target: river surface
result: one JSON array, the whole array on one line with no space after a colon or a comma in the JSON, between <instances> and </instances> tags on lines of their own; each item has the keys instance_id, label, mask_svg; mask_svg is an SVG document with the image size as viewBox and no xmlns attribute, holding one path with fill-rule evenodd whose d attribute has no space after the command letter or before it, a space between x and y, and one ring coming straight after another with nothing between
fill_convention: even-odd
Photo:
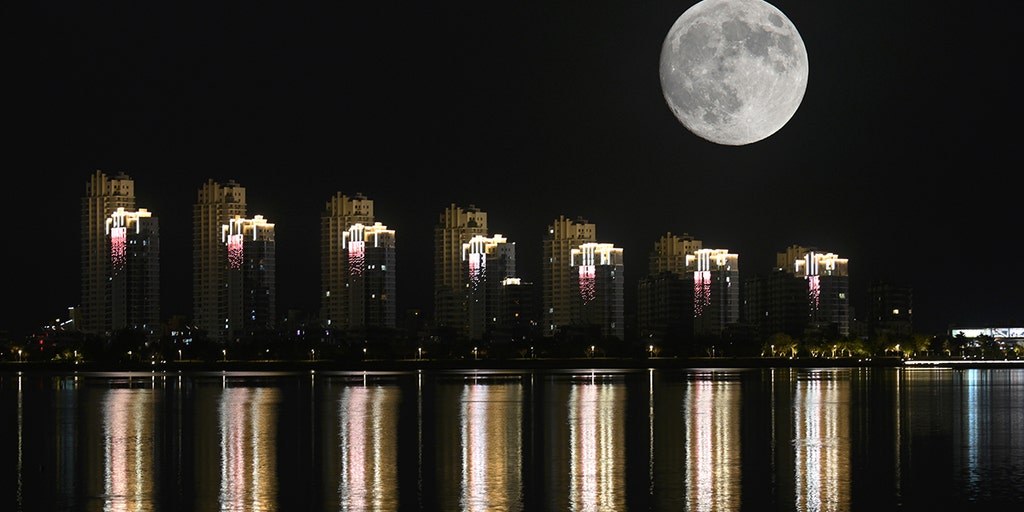
<instances>
[{"instance_id":1,"label":"river surface","mask_svg":"<svg viewBox=\"0 0 1024 512\"><path fill-rule=\"evenodd\" d=\"M901 510L1004 510L1024 507L1024 369L865 368L562 370L359 372L260 372L0 373L0 510L169 511L281 510L482 511L771 510L796 511Z\"/></svg>"}]
</instances>

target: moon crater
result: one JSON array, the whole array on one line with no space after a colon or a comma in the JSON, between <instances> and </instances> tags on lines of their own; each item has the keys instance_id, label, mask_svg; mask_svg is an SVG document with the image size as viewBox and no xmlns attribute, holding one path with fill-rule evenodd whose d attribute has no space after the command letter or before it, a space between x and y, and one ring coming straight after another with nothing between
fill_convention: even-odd
<instances>
[{"instance_id":1,"label":"moon crater","mask_svg":"<svg viewBox=\"0 0 1024 512\"><path fill-rule=\"evenodd\" d=\"M806 88L808 69L806 49L794 25L778 9L762 0L702 0L683 13L672 27L663 43L660 70L663 93L670 110L685 127L702 138L724 145L744 145L764 139L779 130L793 116L801 101Z\"/></svg>"}]
</instances>

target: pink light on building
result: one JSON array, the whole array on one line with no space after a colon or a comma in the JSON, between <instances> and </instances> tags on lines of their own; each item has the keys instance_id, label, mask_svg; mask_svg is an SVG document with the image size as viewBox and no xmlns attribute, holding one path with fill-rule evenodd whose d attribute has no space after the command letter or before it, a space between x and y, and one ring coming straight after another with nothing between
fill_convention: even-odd
<instances>
[{"instance_id":1,"label":"pink light on building","mask_svg":"<svg viewBox=\"0 0 1024 512\"><path fill-rule=\"evenodd\" d=\"M469 271L469 282L472 290L477 290L481 281L485 263L481 253L473 252L468 255L467 260Z\"/></svg>"},{"instance_id":2,"label":"pink light on building","mask_svg":"<svg viewBox=\"0 0 1024 512\"><path fill-rule=\"evenodd\" d=\"M820 297L821 293L820 286L820 277L816 274L807 276L809 291L808 291L811 304L814 310L818 309L820 305Z\"/></svg>"},{"instance_id":3,"label":"pink light on building","mask_svg":"<svg viewBox=\"0 0 1024 512\"><path fill-rule=\"evenodd\" d=\"M593 300L595 297L595 281L596 269L595 265L579 265L579 287L582 300L586 304Z\"/></svg>"},{"instance_id":4,"label":"pink light on building","mask_svg":"<svg viewBox=\"0 0 1024 512\"><path fill-rule=\"evenodd\" d=\"M114 227L110 229L111 247L111 258L112 268L114 273L119 273L124 270L126 262L126 227Z\"/></svg>"},{"instance_id":5,"label":"pink light on building","mask_svg":"<svg viewBox=\"0 0 1024 512\"><path fill-rule=\"evenodd\" d=\"M704 309L711 305L711 274L709 270L694 271L694 312L695 316L702 316Z\"/></svg>"},{"instance_id":6,"label":"pink light on building","mask_svg":"<svg viewBox=\"0 0 1024 512\"><path fill-rule=\"evenodd\" d=\"M350 275L359 276L363 274L365 263L365 241L361 240L352 240L348 242L348 251L349 269Z\"/></svg>"},{"instance_id":7,"label":"pink light on building","mask_svg":"<svg viewBox=\"0 0 1024 512\"><path fill-rule=\"evenodd\" d=\"M228 235L227 239L228 255L228 260L229 268L234 269L239 269L242 267L243 259L243 234L239 233L237 234Z\"/></svg>"}]
</instances>

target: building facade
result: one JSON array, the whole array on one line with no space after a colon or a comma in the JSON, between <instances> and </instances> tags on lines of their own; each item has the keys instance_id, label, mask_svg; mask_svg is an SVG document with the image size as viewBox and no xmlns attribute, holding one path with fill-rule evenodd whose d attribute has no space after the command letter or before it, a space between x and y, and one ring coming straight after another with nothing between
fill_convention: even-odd
<instances>
[{"instance_id":1,"label":"building facade","mask_svg":"<svg viewBox=\"0 0 1024 512\"><path fill-rule=\"evenodd\" d=\"M466 210L452 203L440 215L434 230L434 319L435 327L455 332L463 335L467 334L468 318L468 297L467 293L468 277L464 271L463 255L463 246L475 236L487 236L487 213L471 205Z\"/></svg>"},{"instance_id":2,"label":"building facade","mask_svg":"<svg viewBox=\"0 0 1024 512\"><path fill-rule=\"evenodd\" d=\"M491 236L476 235L464 244L462 253L463 271L466 277L467 309L466 335L471 339L478 340L494 329L499 322L499 316L503 314L505 295L503 287L520 283L507 280L516 277L515 245L499 234Z\"/></svg>"},{"instance_id":3,"label":"building facade","mask_svg":"<svg viewBox=\"0 0 1024 512\"><path fill-rule=\"evenodd\" d=\"M199 188L196 202L193 206L193 268L192 283L193 305L193 322L198 330L212 340L222 342L229 340L228 324L229 310L227 253L228 249L223 239L223 226L228 225L233 219L246 217L246 189L233 180L223 184L209 180Z\"/></svg>"},{"instance_id":4,"label":"building facade","mask_svg":"<svg viewBox=\"0 0 1024 512\"><path fill-rule=\"evenodd\" d=\"M250 339L274 331L276 318L276 260L275 227L260 215L251 218L235 217L222 227L222 242L226 248L227 300L227 315L224 329L228 340Z\"/></svg>"},{"instance_id":5,"label":"building facade","mask_svg":"<svg viewBox=\"0 0 1024 512\"><path fill-rule=\"evenodd\" d=\"M345 252L345 261L342 266L346 275L340 290L342 308L340 317L345 323L334 327L351 331L373 328L385 328L392 329L396 327L396 254L395 231L378 222L371 225L353 224L343 238L342 248Z\"/></svg>"},{"instance_id":6,"label":"building facade","mask_svg":"<svg viewBox=\"0 0 1024 512\"><path fill-rule=\"evenodd\" d=\"M649 274L651 275L663 272L670 272L683 277L687 272L687 256L695 254L699 250L703 248L703 242L686 233L681 236L674 235L670 232L662 236L655 244L649 256Z\"/></svg>"},{"instance_id":7,"label":"building facade","mask_svg":"<svg viewBox=\"0 0 1024 512\"><path fill-rule=\"evenodd\" d=\"M571 307L572 315L571 324L575 326L597 326L601 336L624 339L624 277L623 250L609 243L590 242L582 244L570 251L570 265L575 273L574 300Z\"/></svg>"},{"instance_id":8,"label":"building facade","mask_svg":"<svg viewBox=\"0 0 1024 512\"><path fill-rule=\"evenodd\" d=\"M785 253L777 253L777 266L796 277L802 278L806 286L807 330L811 332L817 332L839 336L848 336L850 320L848 260L833 253L820 252L815 249L794 245L789 247Z\"/></svg>"},{"instance_id":9,"label":"building facade","mask_svg":"<svg viewBox=\"0 0 1024 512\"><path fill-rule=\"evenodd\" d=\"M110 249L110 271L108 279L108 304L103 308L110 312L103 315L110 320L104 329L110 332L128 329L142 332L151 337L160 335L160 244L158 219L145 209L131 212L119 207L107 220L105 230Z\"/></svg>"},{"instance_id":10,"label":"building facade","mask_svg":"<svg viewBox=\"0 0 1024 512\"><path fill-rule=\"evenodd\" d=\"M693 291L692 305L694 334L698 336L720 336L727 326L738 323L740 319L740 289L738 255L730 253L727 249L702 249L686 256L687 281L692 281Z\"/></svg>"},{"instance_id":11,"label":"building facade","mask_svg":"<svg viewBox=\"0 0 1024 512\"><path fill-rule=\"evenodd\" d=\"M578 284L578 275L572 265L572 252L583 244L596 242L596 226L581 217L574 220L561 216L549 225L542 242L542 267L541 334L546 337L555 336L561 328L572 324L572 308L577 296Z\"/></svg>"},{"instance_id":12,"label":"building facade","mask_svg":"<svg viewBox=\"0 0 1024 512\"><path fill-rule=\"evenodd\" d=\"M352 197L337 192L326 204L321 216L321 284L320 323L330 337L335 329L342 329L351 324L348 314L347 302L350 296L347 284L350 278L349 259L347 241L351 235L349 231L354 225L370 226L374 225L374 201L358 193Z\"/></svg>"},{"instance_id":13,"label":"building facade","mask_svg":"<svg viewBox=\"0 0 1024 512\"><path fill-rule=\"evenodd\" d=\"M911 287L878 280L874 280L868 284L867 291L868 299L867 310L867 335L874 340L884 336L890 339L906 338L913 334L913 291Z\"/></svg>"},{"instance_id":14,"label":"building facade","mask_svg":"<svg viewBox=\"0 0 1024 512\"><path fill-rule=\"evenodd\" d=\"M693 295L694 289L692 276L687 276L687 257L702 249L702 241L684 233L681 237L668 232L656 241L649 255L648 273L639 280L637 294L637 319L639 336L644 342L664 348L667 342L678 345L692 339L693 331Z\"/></svg>"},{"instance_id":15,"label":"building facade","mask_svg":"<svg viewBox=\"0 0 1024 512\"><path fill-rule=\"evenodd\" d=\"M97 169L91 176L81 201L80 233L81 249L80 255L81 301L78 313L78 325L80 330L88 334L102 335L107 334L111 327L110 312L108 306L110 302L108 282L111 264L110 244L106 232L106 221L119 207L132 212L136 209L135 204L134 182L127 174L119 173L112 177Z\"/></svg>"}]
</instances>

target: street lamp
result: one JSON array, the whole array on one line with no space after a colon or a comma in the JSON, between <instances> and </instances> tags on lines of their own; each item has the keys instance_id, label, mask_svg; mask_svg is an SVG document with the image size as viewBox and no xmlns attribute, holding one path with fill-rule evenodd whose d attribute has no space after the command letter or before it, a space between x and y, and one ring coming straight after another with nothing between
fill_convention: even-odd
<instances>
[{"instance_id":1,"label":"street lamp","mask_svg":"<svg viewBox=\"0 0 1024 512\"><path fill-rule=\"evenodd\" d=\"M226 361L226 349L222 349L222 361Z\"/></svg>"},{"instance_id":2,"label":"street lamp","mask_svg":"<svg viewBox=\"0 0 1024 512\"><path fill-rule=\"evenodd\" d=\"M19 362L22 362L22 349L20 349L18 350Z\"/></svg>"}]
</instances>

